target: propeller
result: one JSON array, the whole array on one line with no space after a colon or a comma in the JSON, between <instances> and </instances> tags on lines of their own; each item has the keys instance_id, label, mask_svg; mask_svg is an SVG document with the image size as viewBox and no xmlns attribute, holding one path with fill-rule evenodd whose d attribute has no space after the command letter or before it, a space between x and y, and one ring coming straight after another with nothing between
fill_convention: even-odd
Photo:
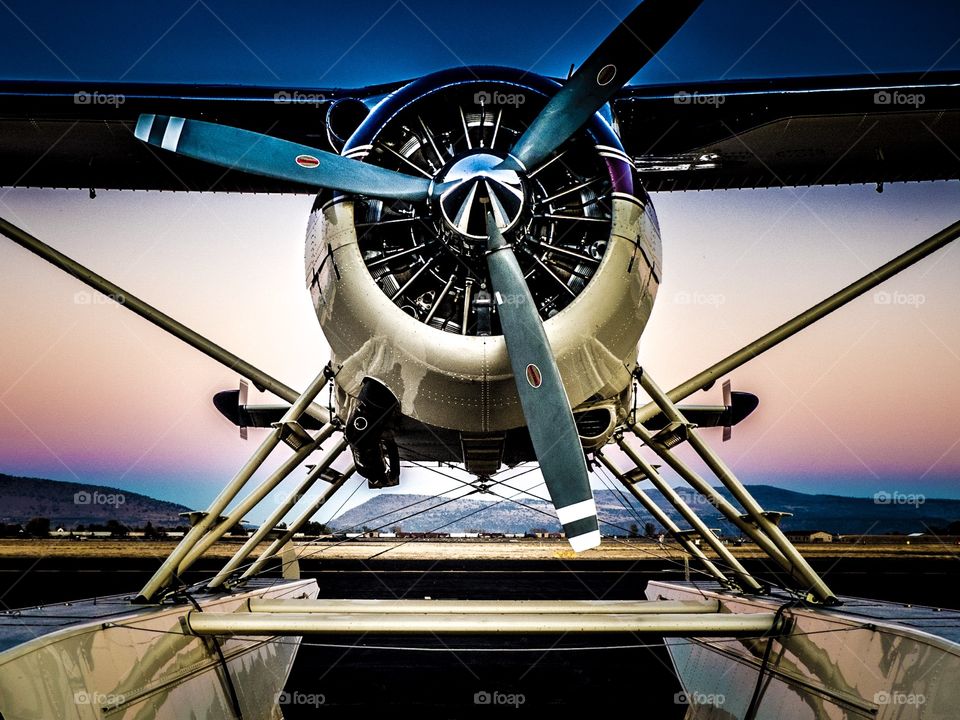
<instances>
[{"instance_id":1,"label":"propeller","mask_svg":"<svg viewBox=\"0 0 960 720\"><path fill-rule=\"evenodd\" d=\"M726 442L730 440L732 436L731 409L733 404L732 395L731 380L727 380L722 384L723 403L727 420L723 427L722 441Z\"/></svg>"},{"instance_id":2,"label":"propeller","mask_svg":"<svg viewBox=\"0 0 960 720\"><path fill-rule=\"evenodd\" d=\"M418 178L296 143L255 132L209 122L159 115L141 114L136 125L135 136L142 141L182 155L228 168L309 185L378 198L418 201L428 198L431 184L428 179Z\"/></svg>"},{"instance_id":3,"label":"propeller","mask_svg":"<svg viewBox=\"0 0 960 720\"><path fill-rule=\"evenodd\" d=\"M536 455L550 496L571 547L578 552L597 546L600 542L596 506L590 485L584 454L564 386L535 304L513 250L503 237L492 212L487 210L488 249L487 262L494 296L523 412Z\"/></svg>"},{"instance_id":4,"label":"propeller","mask_svg":"<svg viewBox=\"0 0 960 720\"><path fill-rule=\"evenodd\" d=\"M536 167L578 130L618 92L676 33L701 4L702 0L645 0L620 23L568 80L563 87L549 102L514 145L504 165L519 171L526 171Z\"/></svg>"},{"instance_id":5,"label":"propeller","mask_svg":"<svg viewBox=\"0 0 960 720\"><path fill-rule=\"evenodd\" d=\"M249 386L246 380L241 379L240 381L238 393L238 408L243 408L245 409L248 403L248 396ZM239 432L241 439L246 440L248 439L248 429L245 423L242 423L239 428Z\"/></svg>"}]
</instances>

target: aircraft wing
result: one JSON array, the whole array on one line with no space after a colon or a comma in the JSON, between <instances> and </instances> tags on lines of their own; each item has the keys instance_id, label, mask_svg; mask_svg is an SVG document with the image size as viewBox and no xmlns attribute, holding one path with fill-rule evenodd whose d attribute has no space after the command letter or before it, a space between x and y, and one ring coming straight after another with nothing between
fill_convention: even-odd
<instances>
[{"instance_id":1,"label":"aircraft wing","mask_svg":"<svg viewBox=\"0 0 960 720\"><path fill-rule=\"evenodd\" d=\"M635 158L647 189L657 191L895 182L960 178L960 71L925 74L772 79L624 88L611 104L626 150ZM334 152L327 132L326 115L335 101L346 98L376 99L404 84L400 82L358 89L276 88L213 85L174 85L29 81L0 82L0 186L259 192L316 192L294 183L233 171L151 148L132 135L140 112L204 119L263 133Z\"/></svg>"},{"instance_id":2,"label":"aircraft wing","mask_svg":"<svg viewBox=\"0 0 960 720\"><path fill-rule=\"evenodd\" d=\"M655 191L777 187L960 179L960 71L892 75L798 78L713 82L668 86L626 87L613 101L613 111L627 152L636 159L647 189Z\"/></svg>"},{"instance_id":3,"label":"aircraft wing","mask_svg":"<svg viewBox=\"0 0 960 720\"><path fill-rule=\"evenodd\" d=\"M314 194L316 189L287 182L225 169L153 148L135 138L133 132L140 113L169 114L212 121L259 132L335 152L328 137L326 119L331 105L341 98L371 99L387 94L403 83L355 89L277 88L212 85L179 85L30 81L0 82L0 186L250 192L302 192Z\"/></svg>"}]
</instances>

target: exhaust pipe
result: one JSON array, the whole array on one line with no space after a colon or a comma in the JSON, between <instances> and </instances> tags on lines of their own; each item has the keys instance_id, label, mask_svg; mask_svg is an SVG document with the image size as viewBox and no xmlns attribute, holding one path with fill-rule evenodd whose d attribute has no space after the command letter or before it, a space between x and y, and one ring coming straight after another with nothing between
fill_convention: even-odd
<instances>
[{"instance_id":1,"label":"exhaust pipe","mask_svg":"<svg viewBox=\"0 0 960 720\"><path fill-rule=\"evenodd\" d=\"M389 425L399 406L396 396L381 382L367 376L362 383L356 406L348 420L344 433L353 455L357 473L368 480L368 487L375 489L399 485L399 453L391 434Z\"/></svg>"}]
</instances>

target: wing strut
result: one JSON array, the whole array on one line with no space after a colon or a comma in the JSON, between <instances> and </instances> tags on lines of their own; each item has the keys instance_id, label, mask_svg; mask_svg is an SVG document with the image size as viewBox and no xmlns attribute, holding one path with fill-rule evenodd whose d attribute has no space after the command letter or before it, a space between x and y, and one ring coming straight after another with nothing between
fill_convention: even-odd
<instances>
[{"instance_id":1,"label":"wing strut","mask_svg":"<svg viewBox=\"0 0 960 720\"><path fill-rule=\"evenodd\" d=\"M0 232L16 243L94 289L119 302L121 306L135 313L252 382L259 390L267 390L290 403L295 403L300 393L269 375L130 293L4 219L0 217ZM305 412L321 423L327 423L330 417L327 409L312 403Z\"/></svg>"},{"instance_id":2,"label":"wing strut","mask_svg":"<svg viewBox=\"0 0 960 720\"><path fill-rule=\"evenodd\" d=\"M703 441L695 427L675 404L699 389L706 389L720 377L776 345L960 237L960 221L941 231L765 335L695 376L668 393L664 392L646 371L639 370L637 374L641 385L652 401L636 412L627 428L673 469L685 481L743 533L750 538L791 577L796 587L814 601L827 605L839 604L839 600L778 527L782 513L765 511L719 456ZM686 441L741 507L742 511L720 494L712 485L672 451L674 442L667 442L646 428L644 423L661 412L672 429L671 435ZM662 487L655 470L619 437L619 446L638 467L622 476L628 481L635 476L640 480L650 480L683 513L683 508L670 496L677 494L670 488ZM743 577L718 550L741 584L754 581L749 576ZM709 543L711 538L695 523L691 524ZM731 394L725 387L725 398Z\"/></svg>"},{"instance_id":3,"label":"wing strut","mask_svg":"<svg viewBox=\"0 0 960 720\"><path fill-rule=\"evenodd\" d=\"M960 237L960 221L958 221L805 311L669 391L666 396L671 402L676 403L688 397L698 390L710 388L716 380L775 346L923 259ZM655 402L650 402L637 410L632 422L640 425L658 414L661 410Z\"/></svg>"}]
</instances>

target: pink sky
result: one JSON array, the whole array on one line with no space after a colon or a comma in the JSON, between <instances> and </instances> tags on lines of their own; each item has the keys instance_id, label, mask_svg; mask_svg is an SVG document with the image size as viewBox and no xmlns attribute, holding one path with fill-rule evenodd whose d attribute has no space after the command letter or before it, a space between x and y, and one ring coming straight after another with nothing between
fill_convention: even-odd
<instances>
[{"instance_id":1,"label":"pink sky","mask_svg":"<svg viewBox=\"0 0 960 720\"><path fill-rule=\"evenodd\" d=\"M121 487L199 507L209 500L253 449L211 406L213 392L235 386L238 377L116 306L93 301L83 286L9 242L1 242L0 471ZM953 246L882 286L895 301L879 304L872 294L733 374L734 386L760 395L760 408L720 450L745 481L816 491L866 496L883 489L959 498L960 442L960 296L960 251ZM960 192L957 182L887 187L882 196L869 187L672 194L655 197L664 237L664 283L641 349L642 362L663 387L673 385L955 220ZM288 383L303 387L328 358L302 279L303 234L312 198L100 192L94 201L81 191L0 190L0 214ZM450 487L419 477L401 489L422 492ZM690 401L719 401L719 388Z\"/></svg>"}]
</instances>

